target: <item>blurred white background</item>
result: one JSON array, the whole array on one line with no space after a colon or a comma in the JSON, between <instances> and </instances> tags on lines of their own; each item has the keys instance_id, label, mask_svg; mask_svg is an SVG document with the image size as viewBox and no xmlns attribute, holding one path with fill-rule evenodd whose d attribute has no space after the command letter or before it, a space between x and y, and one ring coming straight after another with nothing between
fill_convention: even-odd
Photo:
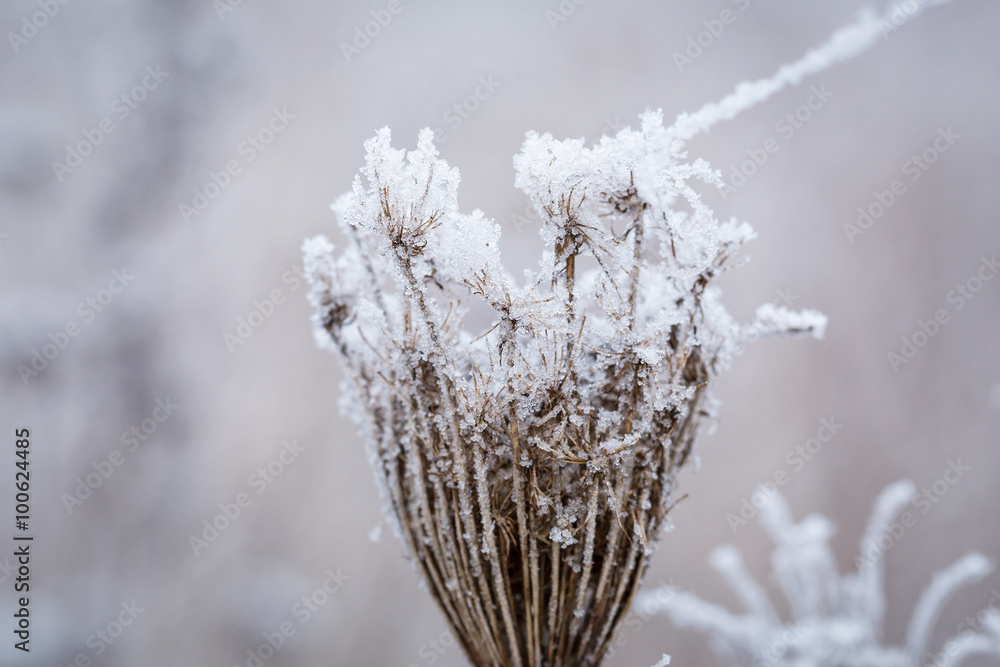
<instances>
[{"instance_id":1,"label":"blurred white background","mask_svg":"<svg viewBox=\"0 0 1000 667\"><path fill-rule=\"evenodd\" d=\"M362 141L389 124L396 146L414 147L420 127L442 129L441 154L462 171L462 209L481 208L503 226L505 258L518 273L537 259L537 223L524 224L525 198L513 188L512 158L528 129L591 140L633 121L645 107L663 108L666 120L721 97L742 80L768 75L853 19L862 2L609 2L430 2L109 1L100 3L10 0L0 8L4 41L0 63L0 331L2 536L12 533L14 428L29 427L33 435L33 634L30 658L11 649L12 580L2 569L3 665L68 665L81 653L98 666L250 665L264 638L288 621L295 630L264 666L462 666L459 648L435 648L446 626L389 532L376 544L367 537L381 515L361 440L337 407L341 373L333 356L314 349L303 287L295 276L303 237L336 233L328 204L349 186L363 159ZM716 387L722 405L718 430L699 441L700 470L684 473L674 532L665 537L646 581L672 583L733 608L737 603L705 563L711 547L729 541L744 550L753 573L766 580L770 545L756 519L734 534L725 518L779 469L797 516L820 511L838 522L835 546L843 568L849 568L874 497L888 482L911 477L920 489L942 478L951 460L972 467L888 552L888 639L898 643L917 597L935 572L971 549L999 558L1000 280L988 282L960 309L947 295L999 252L1000 4L986 0L957 0L891 32L871 51L776 97L691 143L692 156L706 158L726 176L771 136L781 147L727 200L707 192L720 217L745 218L759 231L750 262L724 279L725 301L742 320L760 303L784 297L830 317L826 341L770 341L752 346ZM702 636L675 629L665 617L645 620L608 664L647 666L669 651L679 665L719 665ZM1000 572L954 598L937 627L942 640L1000 589ZM886 358L941 308L950 319L897 373ZM898 178L905 192L852 243L843 229ZM251 501L217 538L195 552L190 540L243 492ZM825 417L844 428L799 470L785 456L815 435ZM692 61L679 69L674 57L727 8L734 18ZM903 169L949 127L958 137L915 182ZM72 322L80 329L35 377L17 371ZM791 136L776 124L807 101L811 84L833 93ZM224 338L276 289L283 299L243 343ZM92 639L134 601L143 611L111 645ZM116 450L122 459L81 504L65 502ZM53 169L87 134L101 140L77 167ZM344 49L374 16L392 17L356 54ZM331 571L338 580L305 619L301 600L323 586ZM59 10L33 33L24 24L49 4ZM196 189L214 196L202 211L184 216ZM286 439L302 449L290 464L274 464ZM115 270L135 277L118 293L104 292ZM167 398L178 406L162 423L150 421ZM241 169L222 189L220 173L231 160ZM144 442L121 441L124 432L145 426ZM250 478L270 463L279 476Z\"/></svg>"}]
</instances>

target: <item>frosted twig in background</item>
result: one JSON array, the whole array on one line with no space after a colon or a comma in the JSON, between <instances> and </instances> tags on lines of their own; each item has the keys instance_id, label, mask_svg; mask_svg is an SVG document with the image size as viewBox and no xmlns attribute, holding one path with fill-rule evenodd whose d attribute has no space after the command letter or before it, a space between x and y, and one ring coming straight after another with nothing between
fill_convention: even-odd
<instances>
[{"instance_id":1,"label":"frosted twig in background","mask_svg":"<svg viewBox=\"0 0 1000 667\"><path fill-rule=\"evenodd\" d=\"M707 104L695 113L680 113L669 132L670 138L685 143L697 134L708 131L718 122L731 119L746 110L767 99L790 85L796 85L806 77L820 72L839 62L848 60L861 54L877 42L880 36L886 34L886 26L894 30L892 22L897 14L902 13L909 21L924 11L926 5L932 6L946 4L952 0L903 0L890 4L881 16L867 9L860 13L856 22L837 31L824 43L810 51L797 61L783 66L772 76L754 81L740 83L734 91L720 101Z\"/></svg>"},{"instance_id":2,"label":"frosted twig in background","mask_svg":"<svg viewBox=\"0 0 1000 667\"><path fill-rule=\"evenodd\" d=\"M880 550L874 561L859 557L860 571L842 575L838 573L835 557L828 543L834 528L826 518L814 514L795 525L785 500L779 493L761 508L764 525L776 546L772 558L773 576L787 602L792 618L783 623L759 586L744 569L739 552L727 545L714 551L710 563L724 576L747 611L738 615L686 593L655 597L647 592L639 603L645 608L659 607L677 626L694 628L709 634L714 648L727 657L749 662L753 665L833 667L919 667L932 657L934 664L957 665L965 656L985 652L1000 657L1000 616L991 613L983 624L985 633L968 629L948 642L940 660L926 653L933 626L947 598L961 586L978 582L992 570L991 564L980 554L969 554L935 576L912 613L904 646L885 646L882 635L885 617L884 574ZM907 480L888 487L878 498L858 553L866 554L915 495L913 484Z\"/></svg>"}]
</instances>

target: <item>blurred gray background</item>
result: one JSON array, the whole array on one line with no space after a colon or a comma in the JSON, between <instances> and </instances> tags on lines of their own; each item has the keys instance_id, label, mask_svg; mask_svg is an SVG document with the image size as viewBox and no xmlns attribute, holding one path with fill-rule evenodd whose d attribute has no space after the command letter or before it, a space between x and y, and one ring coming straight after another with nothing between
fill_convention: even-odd
<instances>
[{"instance_id":1,"label":"blurred gray background","mask_svg":"<svg viewBox=\"0 0 1000 667\"><path fill-rule=\"evenodd\" d=\"M373 543L381 512L361 441L337 406L341 373L333 356L314 349L303 287L295 276L303 237L336 232L328 206L363 164L363 141L388 124L396 145L413 148L420 127L442 129L441 154L462 171L461 206L482 209L503 226L505 257L518 274L537 260L538 230L513 182L512 158L528 129L591 140L630 123L646 107L662 107L666 120L723 96L742 80L768 75L853 19L862 2L562 2L298 2L114 0L100 3L11 0L2 4L0 135L0 350L3 541L12 533L13 429L28 426L33 433L33 633L30 660L11 648L12 578L1 549L3 665L67 665L81 654L98 666L253 665L265 637L287 623L295 631L263 665L463 665L459 649L439 644L445 625L390 533ZM921 488L942 479L952 460L971 467L888 552L888 639L900 642L913 605L933 574L970 549L999 558L1000 280L987 282L958 309L954 291L1000 250L997 177L1000 160L1000 4L986 0L957 0L891 32L871 51L781 94L691 143L691 156L707 158L726 177L771 136L781 147L730 197L706 193L721 219L735 215L757 228L751 262L723 279L725 301L741 320L766 300L821 309L831 318L826 341L765 341L750 348L715 387L722 404L718 429L699 441L700 468L683 474L681 502L648 575L734 608L737 603L705 562L711 547L729 541L744 550L752 573L767 581L770 544L756 518L733 534L726 517L778 470L797 517L821 511L840 526L833 542L843 569L849 568L874 497L889 482L910 477ZM647 666L669 651L680 665L719 664L704 639L659 618L641 618L609 665ZM942 640L1000 589L1000 573L953 598L935 634ZM851 244L844 228L899 178L906 191ZM886 359L942 308L949 319L897 373ZM844 427L798 470L785 457L816 434L824 417ZM674 57L727 8L734 19L690 62L679 68ZM913 182L906 163L949 127L959 137ZM195 537L243 492L251 502L210 544L192 548ZM790 137L776 125L806 102L811 84L833 93ZM276 289L282 297L245 342L225 338ZM97 640L132 602L143 611L111 644ZM66 343L36 376L19 372L53 340ZM356 54L345 48L375 17L385 22ZM67 148L90 140L101 140L67 171ZM108 473L82 502L67 502L100 469ZM301 448L292 463L277 463L286 439ZM116 294L107 289L115 270L134 277ZM195 189L213 197L195 215L180 208L196 203ZM156 400L179 406L160 424ZM135 426L145 440L121 439ZM301 598L314 596L306 620ZM219 177L231 161L240 173Z\"/></svg>"}]
</instances>

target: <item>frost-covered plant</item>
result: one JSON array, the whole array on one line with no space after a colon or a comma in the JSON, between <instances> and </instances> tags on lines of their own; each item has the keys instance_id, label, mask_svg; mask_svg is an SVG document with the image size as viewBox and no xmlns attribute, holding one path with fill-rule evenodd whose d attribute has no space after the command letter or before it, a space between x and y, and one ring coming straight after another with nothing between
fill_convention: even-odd
<instances>
[{"instance_id":1,"label":"frost-covered plant","mask_svg":"<svg viewBox=\"0 0 1000 667\"><path fill-rule=\"evenodd\" d=\"M913 500L916 492L912 482L904 481L889 486L878 498L861 542L855 571L840 575L829 541L835 527L823 516L813 514L795 525L785 499L777 493L761 509L761 522L776 545L772 557L773 579L785 597L791 618L783 622L761 586L746 572L740 552L730 546L719 547L710 555L710 562L730 586L747 611L739 615L684 592L656 596L645 593L641 603L647 609L658 608L678 626L695 628L708 634L718 654L757 667L917 667L928 663L938 667L953 667L974 653L987 653L1000 657L1000 613L988 611L982 617L982 630L968 626L936 655L928 653L931 630L946 600L959 587L982 580L993 568L986 558L973 552L935 575L913 610L903 646L885 645L883 631L886 603L884 595L884 549L879 547L903 508Z\"/></svg>"},{"instance_id":2,"label":"frost-covered plant","mask_svg":"<svg viewBox=\"0 0 1000 667\"><path fill-rule=\"evenodd\" d=\"M878 18L867 13L801 60L665 127L660 112L643 113L639 130L628 128L593 145L529 132L515 163L515 184L526 193L541 218L545 249L538 269L516 282L500 263L500 227L478 210L462 214L457 205L458 171L438 157L431 130L423 130L411 152L391 148L388 127L365 143L366 163L350 192L333 204L347 242L338 255L324 236L303 245L318 344L338 354L348 372L347 405L365 436L386 514L474 665L598 665L640 584L671 505L676 472L689 460L698 425L713 412L709 384L745 342L781 332L822 336L824 316L764 305L750 324L737 325L720 303L713 281L733 264L752 231L747 223L717 220L696 189L698 183L722 188L721 175L702 160L687 160L686 141L809 75L862 51L880 37ZM469 331L462 323L472 301L489 308L494 319L487 331Z\"/></svg>"},{"instance_id":3,"label":"frost-covered plant","mask_svg":"<svg viewBox=\"0 0 1000 667\"><path fill-rule=\"evenodd\" d=\"M389 515L469 657L477 665L596 665L636 589L668 513L676 472L688 460L699 423L710 411L708 384L746 337L779 332L822 333L824 317L763 306L753 324L741 328L725 311L711 282L729 266L752 231L746 223L718 223L688 181L719 182L704 161L685 162L656 113L648 112L640 130L627 129L593 147L530 133L515 161L517 185L526 192L544 221L545 249L540 266L519 285L503 270L499 250L500 228L479 211L463 215L457 205L458 172L437 157L430 130L421 131L416 151L393 150L387 128L366 143L366 165L353 187L334 207L350 242L338 256L324 236L304 244L320 343L339 353L351 379L352 415L359 416ZM469 300L485 301L495 320L486 332L469 332L462 325Z\"/></svg>"}]
</instances>

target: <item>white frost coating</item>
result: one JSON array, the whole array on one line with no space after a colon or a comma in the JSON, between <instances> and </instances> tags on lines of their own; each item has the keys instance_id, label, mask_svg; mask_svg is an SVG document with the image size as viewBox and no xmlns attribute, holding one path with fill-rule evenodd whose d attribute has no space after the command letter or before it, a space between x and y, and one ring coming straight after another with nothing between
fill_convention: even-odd
<instances>
[{"instance_id":1,"label":"white frost coating","mask_svg":"<svg viewBox=\"0 0 1000 667\"><path fill-rule=\"evenodd\" d=\"M651 667L667 667L671 662L671 656L667 654L662 654L662 658L656 663Z\"/></svg>"},{"instance_id":2,"label":"white frost coating","mask_svg":"<svg viewBox=\"0 0 1000 667\"><path fill-rule=\"evenodd\" d=\"M834 528L826 518L815 515L795 524L784 498L778 493L762 507L763 525L775 543L773 572L792 614L786 622L779 619L760 586L744 571L740 555L732 546L719 547L710 557L711 563L725 577L744 607L745 613L734 613L684 592L664 596L661 592L643 594L636 603L643 609L665 613L679 627L692 627L708 634L719 653L745 664L779 667L920 667L928 663L928 645L936 618L948 597L959 587L980 581L993 567L982 555L971 553L935 576L913 611L904 646L887 646L882 639L885 610L881 562L863 566L861 573L838 574L829 541ZM941 644L949 648L934 659L933 664L953 667L972 654L988 654L1000 658L1000 614L988 614L980 629L966 628L960 635ZM870 539L877 539L913 497L913 484L905 480L889 486L878 498L861 547L860 563L864 563Z\"/></svg>"}]
</instances>

